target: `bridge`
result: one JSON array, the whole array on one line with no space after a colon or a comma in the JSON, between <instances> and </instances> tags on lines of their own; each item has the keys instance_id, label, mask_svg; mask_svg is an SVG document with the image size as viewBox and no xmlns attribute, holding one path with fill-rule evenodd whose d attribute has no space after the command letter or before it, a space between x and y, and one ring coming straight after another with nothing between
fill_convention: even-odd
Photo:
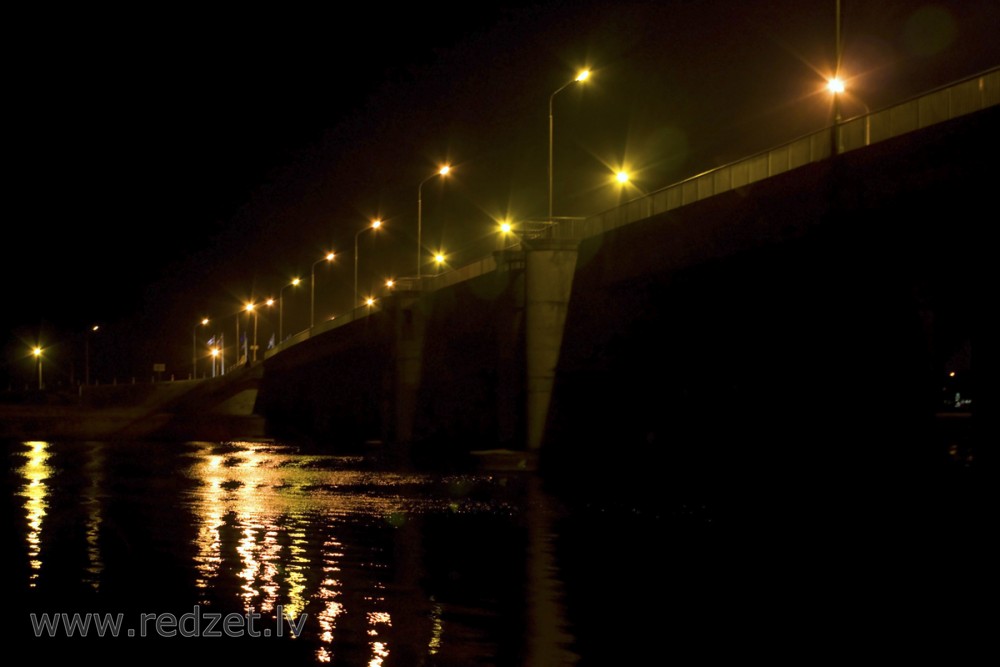
<instances>
[{"instance_id":1,"label":"bridge","mask_svg":"<svg viewBox=\"0 0 1000 667\"><path fill-rule=\"evenodd\" d=\"M742 431L770 437L783 452L804 432L827 444L848 436L866 441L921 428L938 405L940 374L971 348L971 323L979 280L974 254L984 245L983 228L995 219L997 137L1000 118L1000 69L991 70L894 106L861 115L783 145L686 179L589 218L523 224L506 246L445 274L398 280L377 302L290 338L267 352L257 405L276 433L303 435L344 447L370 442L440 453L456 449L572 450L594 441L653 447L698 433L737 439Z\"/></svg>"}]
</instances>

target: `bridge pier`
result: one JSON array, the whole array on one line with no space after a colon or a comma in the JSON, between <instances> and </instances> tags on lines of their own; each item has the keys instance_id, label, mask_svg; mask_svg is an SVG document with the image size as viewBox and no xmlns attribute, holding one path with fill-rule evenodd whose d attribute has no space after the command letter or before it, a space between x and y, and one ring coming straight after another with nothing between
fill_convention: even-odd
<instances>
[{"instance_id":1,"label":"bridge pier","mask_svg":"<svg viewBox=\"0 0 1000 667\"><path fill-rule=\"evenodd\" d=\"M526 421L526 444L528 450L538 450L542 445L550 407L555 376L576 266L579 242L575 240L537 240L525 245L525 346L527 390Z\"/></svg>"}]
</instances>

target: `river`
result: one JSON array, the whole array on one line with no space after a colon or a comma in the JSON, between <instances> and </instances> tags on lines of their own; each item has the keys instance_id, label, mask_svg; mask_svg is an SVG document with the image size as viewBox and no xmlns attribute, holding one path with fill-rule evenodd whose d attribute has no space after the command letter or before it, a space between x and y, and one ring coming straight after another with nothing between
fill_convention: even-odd
<instances>
[{"instance_id":1,"label":"river","mask_svg":"<svg viewBox=\"0 0 1000 667\"><path fill-rule=\"evenodd\" d=\"M739 527L708 505L674 500L657 505L597 502L568 503L552 495L534 474L513 472L418 472L387 469L359 456L335 456L280 442L15 442L5 442L6 613L3 641L39 661L99 659L105 664L176 661L188 664L379 665L548 665L689 662L741 655L797 656L802 649L829 655L869 641L913 639L894 624L878 627L885 613L892 619L927 597L929 583L958 582L945 596L948 604L964 604L979 573L960 552L941 562L916 559L935 568L957 568L949 578L923 575L917 591L900 551L866 534L857 540L809 525L800 512L776 522L744 517ZM952 606L948 618L964 617L964 608ZM952 542L955 550L969 545L965 538Z\"/></svg>"}]
</instances>

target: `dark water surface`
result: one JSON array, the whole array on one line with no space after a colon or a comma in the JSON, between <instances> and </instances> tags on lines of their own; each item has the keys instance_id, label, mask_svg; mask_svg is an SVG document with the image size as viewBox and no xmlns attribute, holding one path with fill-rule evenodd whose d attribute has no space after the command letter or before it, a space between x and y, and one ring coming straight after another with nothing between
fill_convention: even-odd
<instances>
[{"instance_id":1,"label":"dark water surface","mask_svg":"<svg viewBox=\"0 0 1000 667\"><path fill-rule=\"evenodd\" d=\"M959 651L975 633L975 601L985 572L972 552L978 520L940 530L946 519L905 531L881 508L875 519L855 529L789 509L796 501L776 494L731 513L657 489L648 470L642 484L665 500L655 508L626 501L567 505L553 498L534 475L522 473L436 473L383 470L364 459L305 452L294 445L270 442L107 443L7 442L5 449L5 644L40 660L101 659L105 664L171 660L187 664L538 665L692 662L750 656L810 661L820 655L852 655L863 646L919 653L926 642ZM93 614L86 638L62 625L75 614ZM97 622L119 620L98 637ZM896 531L902 543L884 537Z\"/></svg>"}]
</instances>

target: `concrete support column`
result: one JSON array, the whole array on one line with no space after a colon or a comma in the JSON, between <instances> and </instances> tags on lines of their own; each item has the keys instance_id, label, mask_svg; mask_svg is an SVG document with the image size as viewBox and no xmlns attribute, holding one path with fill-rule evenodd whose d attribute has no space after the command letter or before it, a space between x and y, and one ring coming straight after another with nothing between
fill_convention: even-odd
<instances>
[{"instance_id":1,"label":"concrete support column","mask_svg":"<svg viewBox=\"0 0 1000 667\"><path fill-rule=\"evenodd\" d=\"M392 315L394 357L395 363L390 365L392 386L390 391L385 393L389 400L388 409L390 413L382 422L389 427L384 439L390 442L400 444L411 444L415 434L417 396L422 376L426 317L418 291L394 294L386 304Z\"/></svg>"},{"instance_id":2,"label":"concrete support column","mask_svg":"<svg viewBox=\"0 0 1000 667\"><path fill-rule=\"evenodd\" d=\"M525 327L527 394L526 418L527 422L527 446L529 450L541 448L551 401L555 372L558 361L576 265L579 241L543 240L533 242L525 251L526 292L525 303Z\"/></svg>"}]
</instances>

